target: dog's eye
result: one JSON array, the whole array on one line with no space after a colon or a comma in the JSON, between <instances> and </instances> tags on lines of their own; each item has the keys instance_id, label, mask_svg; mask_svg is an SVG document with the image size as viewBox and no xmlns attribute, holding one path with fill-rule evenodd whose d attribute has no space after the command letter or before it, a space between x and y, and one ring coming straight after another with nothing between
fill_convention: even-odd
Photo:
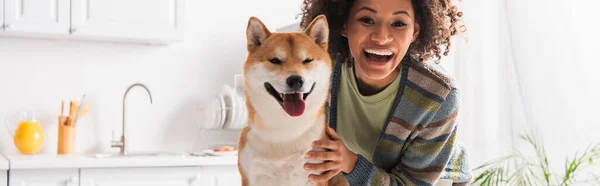
<instances>
[{"instance_id":1,"label":"dog's eye","mask_svg":"<svg viewBox=\"0 0 600 186\"><path fill-rule=\"evenodd\" d=\"M302 62L305 64L309 63L313 61L314 60L309 58L307 59L306 59Z\"/></svg>"},{"instance_id":2,"label":"dog's eye","mask_svg":"<svg viewBox=\"0 0 600 186\"><path fill-rule=\"evenodd\" d=\"M283 62L277 58L272 58L268 60L273 64L280 64Z\"/></svg>"}]
</instances>

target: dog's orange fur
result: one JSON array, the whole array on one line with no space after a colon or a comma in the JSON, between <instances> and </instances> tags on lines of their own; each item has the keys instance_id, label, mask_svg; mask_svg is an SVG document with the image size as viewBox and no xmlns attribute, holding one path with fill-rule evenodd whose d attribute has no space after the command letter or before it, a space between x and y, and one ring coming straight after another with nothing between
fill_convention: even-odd
<instances>
[{"instance_id":1,"label":"dog's orange fur","mask_svg":"<svg viewBox=\"0 0 600 186\"><path fill-rule=\"evenodd\" d=\"M332 68L331 58L327 52L328 42L324 41L318 42L315 46L315 40L309 37L306 33L310 33L316 21L320 19L327 19L323 16L317 16L310 25L304 32L284 33L272 33L261 23L261 28L267 35L265 40L260 46L252 45L250 40L247 48L248 54L243 69L244 71L248 71L253 64L261 62L268 61L270 56L276 56L277 50L291 51L295 51L295 46L303 46L301 48L306 51L306 57L318 60L325 61L329 68ZM316 63L302 64L303 58L295 53L287 53L285 61L295 61L288 63L284 63L278 66L270 63L263 63L266 69L275 71L275 69L284 73L295 74L302 73L303 70L309 70L316 66ZM248 142L248 134L252 128L256 127L261 128L261 121L256 121L256 110L253 105L253 100L247 97L246 105L248 114L248 125L244 127L241 131L238 143L238 151L240 155L243 152ZM342 175L339 174L327 182L317 183L318 186L339 185L348 185ZM241 163L240 156L238 156L238 169L241 176L242 186L248 186L248 179L247 175L244 171ZM325 130L320 135L320 139L330 139L325 131L327 126L323 120L322 126ZM324 115L326 107L325 106L326 102L321 104L319 114L316 118ZM252 16L248 22L247 30L250 25L250 21L261 21ZM243 91L248 95L248 88ZM246 82L244 87L248 87Z\"/></svg>"}]
</instances>

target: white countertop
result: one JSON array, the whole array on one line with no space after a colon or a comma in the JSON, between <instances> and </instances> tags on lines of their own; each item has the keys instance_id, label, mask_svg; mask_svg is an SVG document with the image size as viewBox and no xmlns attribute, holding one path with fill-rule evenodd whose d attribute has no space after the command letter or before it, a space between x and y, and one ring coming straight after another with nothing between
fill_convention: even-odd
<instances>
[{"instance_id":1,"label":"white countertop","mask_svg":"<svg viewBox=\"0 0 600 186\"><path fill-rule=\"evenodd\" d=\"M4 171L9 169L9 163L7 159L5 159L3 155L0 155L0 171Z\"/></svg>"},{"instance_id":2,"label":"white countertop","mask_svg":"<svg viewBox=\"0 0 600 186\"><path fill-rule=\"evenodd\" d=\"M175 156L155 156L121 157L114 157L98 158L88 155L5 155L9 162L10 162L10 169L33 169L56 168L105 168L128 167L152 167L187 166L210 166L214 165L218 166L222 165L229 166L237 166L237 156L226 156L222 157L212 156L187 156L183 157ZM4 165L0 162L0 169L1 171ZM6 169L9 165L8 162L6 162Z\"/></svg>"}]
</instances>

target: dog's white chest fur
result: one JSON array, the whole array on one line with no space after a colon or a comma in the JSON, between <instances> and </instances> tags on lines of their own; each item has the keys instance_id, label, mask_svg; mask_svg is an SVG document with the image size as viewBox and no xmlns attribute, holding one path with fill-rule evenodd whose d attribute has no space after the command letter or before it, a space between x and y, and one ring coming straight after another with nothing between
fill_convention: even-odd
<instances>
[{"instance_id":1,"label":"dog's white chest fur","mask_svg":"<svg viewBox=\"0 0 600 186\"><path fill-rule=\"evenodd\" d=\"M250 185L265 186L293 185L302 186L314 185L308 179L310 172L306 171L303 166L306 162L303 155L304 153L299 151L294 153L290 151L290 155L284 157L286 158L275 159L262 156L252 156L257 154L257 152L251 152L247 151L242 155L251 158L247 170L248 172Z\"/></svg>"},{"instance_id":2,"label":"dog's white chest fur","mask_svg":"<svg viewBox=\"0 0 600 186\"><path fill-rule=\"evenodd\" d=\"M304 186L315 185L308 178L309 174L321 174L315 172L305 171L304 164L308 162L305 157L306 153L313 149L311 145L313 140L318 140L322 131L315 127L314 129L310 129L298 139L283 143L276 144L268 143L261 143L262 139L260 139L255 135L248 135L248 142L247 147L240 155L245 172L248 176L249 186L278 186L282 185L297 186ZM310 161L307 163L316 163L321 161Z\"/></svg>"}]
</instances>

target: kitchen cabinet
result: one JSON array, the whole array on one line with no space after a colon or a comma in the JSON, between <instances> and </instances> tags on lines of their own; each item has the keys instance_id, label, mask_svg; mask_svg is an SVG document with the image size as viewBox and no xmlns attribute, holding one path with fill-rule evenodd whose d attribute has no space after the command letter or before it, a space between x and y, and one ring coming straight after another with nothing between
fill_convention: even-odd
<instances>
[{"instance_id":1,"label":"kitchen cabinet","mask_svg":"<svg viewBox=\"0 0 600 186\"><path fill-rule=\"evenodd\" d=\"M211 156L143 156L102 158L86 155L12 155L6 156L6 163L2 165L2 158L0 154L0 171L9 169L8 179L11 186L138 186L145 185L193 186L234 186L241 185L241 178L238 172L236 156L219 157ZM0 186L4 186L0 181Z\"/></svg>"},{"instance_id":2,"label":"kitchen cabinet","mask_svg":"<svg viewBox=\"0 0 600 186\"><path fill-rule=\"evenodd\" d=\"M69 34L70 22L70 0L4 0L4 29L6 34L10 34L37 35L42 34L49 35L65 35Z\"/></svg>"},{"instance_id":3,"label":"kitchen cabinet","mask_svg":"<svg viewBox=\"0 0 600 186\"><path fill-rule=\"evenodd\" d=\"M8 175L9 163L7 159L5 159L3 155L0 155L0 186L7 186L8 184ZM2 13L1 11L0 14Z\"/></svg>"},{"instance_id":4,"label":"kitchen cabinet","mask_svg":"<svg viewBox=\"0 0 600 186\"><path fill-rule=\"evenodd\" d=\"M160 42L181 39L183 30L184 0L71 0L72 4L72 35L79 37L103 39L112 39L138 41L143 41L152 40L156 42Z\"/></svg>"},{"instance_id":5,"label":"kitchen cabinet","mask_svg":"<svg viewBox=\"0 0 600 186\"><path fill-rule=\"evenodd\" d=\"M91 168L81 169L80 175L81 177L81 186L134 186L145 185L150 186L154 185L159 186L165 185L176 186L191 186L200 185L201 177L201 167L152 167L150 168Z\"/></svg>"},{"instance_id":6,"label":"kitchen cabinet","mask_svg":"<svg viewBox=\"0 0 600 186\"><path fill-rule=\"evenodd\" d=\"M129 167L107 168L56 169L36 169L14 170L10 170L10 181L9 185L28 186L135 186L144 185L150 186L154 185L159 186L165 185L174 186L228 186L241 185L241 178L235 165L219 166L210 166L170 167Z\"/></svg>"},{"instance_id":7,"label":"kitchen cabinet","mask_svg":"<svg viewBox=\"0 0 600 186\"><path fill-rule=\"evenodd\" d=\"M0 186L7 186L8 182L8 178L7 171L5 170L0 170Z\"/></svg>"},{"instance_id":8,"label":"kitchen cabinet","mask_svg":"<svg viewBox=\"0 0 600 186\"><path fill-rule=\"evenodd\" d=\"M205 166L201 167L165 167L143 168L111 168L89 169L81 169L81 186L129 186L148 185L193 186L228 186L241 185L241 180L236 166Z\"/></svg>"},{"instance_id":9,"label":"kitchen cabinet","mask_svg":"<svg viewBox=\"0 0 600 186\"><path fill-rule=\"evenodd\" d=\"M204 166L203 169L202 181L202 185L211 186L241 186L241 178L238 171L237 166Z\"/></svg>"},{"instance_id":10,"label":"kitchen cabinet","mask_svg":"<svg viewBox=\"0 0 600 186\"><path fill-rule=\"evenodd\" d=\"M1 34L4 30L4 2L1 0L0 1L0 32Z\"/></svg>"},{"instance_id":11,"label":"kitchen cabinet","mask_svg":"<svg viewBox=\"0 0 600 186\"><path fill-rule=\"evenodd\" d=\"M9 37L21 37L51 39L78 40L106 41L158 44L166 44L183 40L184 4L185 0L0 0L0 36Z\"/></svg>"},{"instance_id":12,"label":"kitchen cabinet","mask_svg":"<svg viewBox=\"0 0 600 186\"><path fill-rule=\"evenodd\" d=\"M79 169L30 169L28 170L9 170L9 180L8 185L13 186L79 186Z\"/></svg>"}]
</instances>

